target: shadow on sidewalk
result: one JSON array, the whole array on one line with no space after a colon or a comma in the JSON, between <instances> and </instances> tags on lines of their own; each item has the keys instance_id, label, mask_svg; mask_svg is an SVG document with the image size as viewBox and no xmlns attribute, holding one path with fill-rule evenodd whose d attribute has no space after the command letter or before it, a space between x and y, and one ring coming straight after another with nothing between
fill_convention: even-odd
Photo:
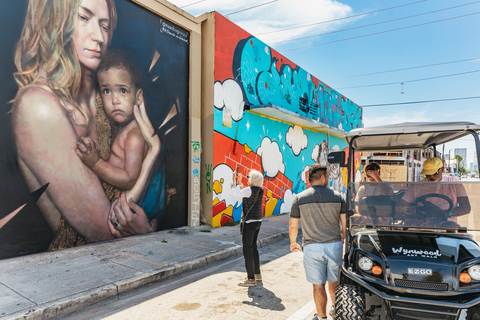
<instances>
[{"instance_id":1,"label":"shadow on sidewalk","mask_svg":"<svg viewBox=\"0 0 480 320\"><path fill-rule=\"evenodd\" d=\"M263 309L267 309L277 311L282 311L286 308L282 303L282 299L278 298L274 293L263 286L263 282L258 282L256 287L248 287L248 297L253 299L250 301L243 301L243 304L245 304Z\"/></svg>"}]
</instances>

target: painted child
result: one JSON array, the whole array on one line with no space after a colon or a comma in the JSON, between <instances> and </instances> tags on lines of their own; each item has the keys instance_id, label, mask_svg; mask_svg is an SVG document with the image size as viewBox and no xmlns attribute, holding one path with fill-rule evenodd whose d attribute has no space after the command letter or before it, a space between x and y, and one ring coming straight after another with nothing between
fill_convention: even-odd
<instances>
[{"instance_id":1,"label":"painted child","mask_svg":"<svg viewBox=\"0 0 480 320\"><path fill-rule=\"evenodd\" d=\"M115 198L119 197L122 191L131 190L140 175L142 164L148 148L146 144L134 115L134 106L143 103L143 92L139 85L139 81L134 70L123 56L112 53L107 53L99 65L97 72L98 85L106 115L115 123L116 133L112 144L110 157L108 161L101 159L94 140L90 137L82 137L77 144L76 152L83 163L93 170L97 176L115 187Z\"/></svg>"}]
</instances>

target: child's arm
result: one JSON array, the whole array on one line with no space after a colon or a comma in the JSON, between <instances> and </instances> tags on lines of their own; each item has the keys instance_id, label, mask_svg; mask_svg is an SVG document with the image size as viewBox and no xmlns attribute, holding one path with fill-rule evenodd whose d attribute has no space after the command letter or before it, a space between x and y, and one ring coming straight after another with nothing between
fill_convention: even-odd
<instances>
[{"instance_id":1,"label":"child's arm","mask_svg":"<svg viewBox=\"0 0 480 320\"><path fill-rule=\"evenodd\" d=\"M75 151L77 155L85 165L91 168L98 162L100 158L99 153L92 138L88 137L80 137L77 142L77 146Z\"/></svg>"},{"instance_id":2,"label":"child's arm","mask_svg":"<svg viewBox=\"0 0 480 320\"><path fill-rule=\"evenodd\" d=\"M87 162L81 157L82 161L94 171L100 178L119 189L128 190L132 189L136 182L140 174L141 169L144 156L145 146L145 142L140 131L141 130L132 130L125 139L124 144L125 159L124 168L121 168L99 158L98 158L96 162ZM80 149L78 146L76 150ZM95 152L98 153L94 148Z\"/></svg>"}]
</instances>

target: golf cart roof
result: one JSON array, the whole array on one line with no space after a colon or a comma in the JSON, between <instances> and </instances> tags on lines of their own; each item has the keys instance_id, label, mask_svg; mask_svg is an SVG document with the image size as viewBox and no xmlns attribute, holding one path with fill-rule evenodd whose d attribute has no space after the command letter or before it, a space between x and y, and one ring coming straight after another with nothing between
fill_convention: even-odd
<instances>
[{"instance_id":1,"label":"golf cart roof","mask_svg":"<svg viewBox=\"0 0 480 320\"><path fill-rule=\"evenodd\" d=\"M411 149L424 149L436 145L440 145L468 135L472 134L472 131L480 131L480 125L469 122L439 122L435 123L427 122L405 122L407 123L393 124L393 125L354 129L344 135L348 145L353 138L352 147L357 151L396 150Z\"/></svg>"}]
</instances>

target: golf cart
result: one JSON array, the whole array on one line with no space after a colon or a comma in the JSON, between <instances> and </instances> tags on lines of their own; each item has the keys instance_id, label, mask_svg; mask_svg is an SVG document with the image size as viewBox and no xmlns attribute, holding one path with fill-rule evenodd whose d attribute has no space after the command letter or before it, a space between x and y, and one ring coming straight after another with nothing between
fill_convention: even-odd
<instances>
[{"instance_id":1,"label":"golf cart","mask_svg":"<svg viewBox=\"0 0 480 320\"><path fill-rule=\"evenodd\" d=\"M347 210L347 232L344 244L344 257L339 273L339 284L336 291L335 304L336 320L355 320L368 319L380 309L385 310L373 319L409 320L414 319L458 320L480 320L480 247L477 241L480 241L480 184L476 181L436 182L415 181L393 182L367 182L355 181L355 152L371 152L387 150L408 150L431 149L438 158L436 147L472 134L476 144L477 159L480 159L479 125L467 122L451 122L447 123L407 123L378 127L356 129L344 134L349 147L348 163L345 164L345 152L333 152L328 155L328 162L348 167ZM382 184L392 190L382 195L374 195L355 200L359 188L367 184L373 187ZM461 212L457 209L457 198L448 192L453 189L462 191L469 201L468 209ZM366 295L380 303L366 307ZM416 195L415 201L405 201L407 195Z\"/></svg>"}]
</instances>

